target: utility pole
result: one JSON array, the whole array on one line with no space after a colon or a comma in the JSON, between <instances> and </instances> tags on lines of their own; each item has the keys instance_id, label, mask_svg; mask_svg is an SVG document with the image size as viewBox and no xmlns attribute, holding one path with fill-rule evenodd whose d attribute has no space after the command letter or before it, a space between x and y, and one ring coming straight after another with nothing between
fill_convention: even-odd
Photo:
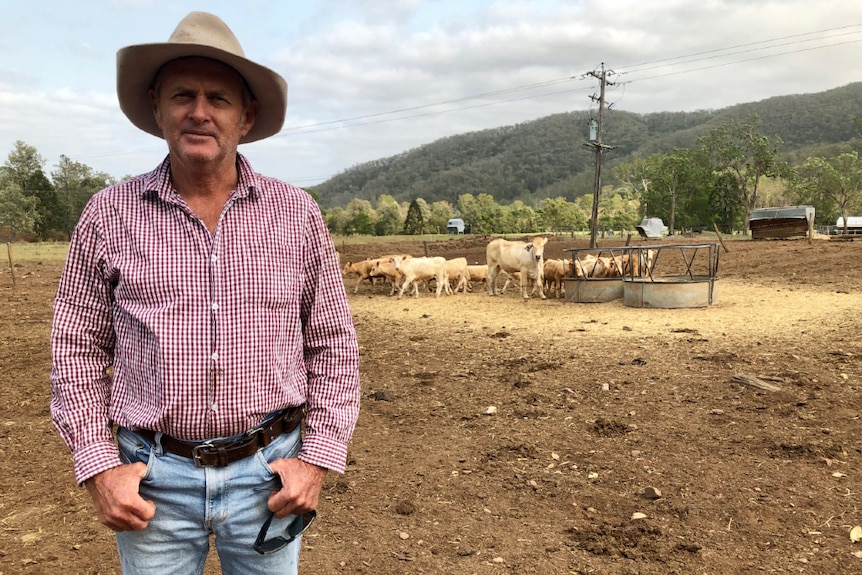
<instances>
[{"instance_id":1,"label":"utility pole","mask_svg":"<svg viewBox=\"0 0 862 575\"><path fill-rule=\"evenodd\" d=\"M605 145L602 140L603 134L603 120L605 104L605 90L606 86L615 84L607 80L607 76L614 73L606 70L602 62L600 72L596 70L586 73L600 80L600 87L599 96L592 95L591 100L599 102L599 111L597 123L593 124L596 120L591 121L591 136L590 141L584 145L595 149L596 159L591 224L590 248L597 248L597 226L599 199L601 188L601 168L603 151L608 148L613 150L614 146ZM596 133L594 138L592 132L593 127Z\"/></svg>"}]
</instances>

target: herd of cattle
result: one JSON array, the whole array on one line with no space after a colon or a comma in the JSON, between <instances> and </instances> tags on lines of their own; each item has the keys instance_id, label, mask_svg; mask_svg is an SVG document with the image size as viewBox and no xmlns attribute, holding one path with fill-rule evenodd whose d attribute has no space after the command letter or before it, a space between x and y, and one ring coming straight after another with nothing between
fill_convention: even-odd
<instances>
[{"instance_id":1,"label":"herd of cattle","mask_svg":"<svg viewBox=\"0 0 862 575\"><path fill-rule=\"evenodd\" d=\"M555 294L557 298L564 297L564 277L593 278L619 277L630 274L641 275L652 266L653 255L651 249L642 254L637 251L604 257L588 253L569 259L543 259L546 237L535 237L529 242L494 239L486 246L486 265L469 265L465 257L447 259L440 257L415 257L404 254L387 255L356 262L347 261L342 268L343 277L358 276L354 289L356 294L362 282L367 280L373 283L376 278L381 278L391 284L390 295L397 293L399 299L410 289L415 297L419 297L419 282L430 286L432 281L436 283L436 295L473 291L473 282L482 282L489 295L503 294L513 280L518 281L524 299L537 292L541 299L546 299L545 291ZM498 281L502 275L506 277L502 289L498 289Z\"/></svg>"}]
</instances>

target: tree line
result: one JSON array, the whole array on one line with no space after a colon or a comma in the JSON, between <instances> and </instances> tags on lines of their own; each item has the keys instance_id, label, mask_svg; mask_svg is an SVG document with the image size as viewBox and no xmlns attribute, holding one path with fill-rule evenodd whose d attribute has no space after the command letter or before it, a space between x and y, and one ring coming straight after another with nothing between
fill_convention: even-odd
<instances>
[{"instance_id":1,"label":"tree line","mask_svg":"<svg viewBox=\"0 0 862 575\"><path fill-rule=\"evenodd\" d=\"M44 171L46 162L36 148L18 140L0 170L0 234L5 233L10 241L14 241L21 235L32 236L39 240L61 240L69 238L87 202L95 192L117 182L113 177L62 155L49 180Z\"/></svg>"},{"instance_id":2,"label":"tree line","mask_svg":"<svg viewBox=\"0 0 862 575\"><path fill-rule=\"evenodd\" d=\"M862 141L862 118L853 120L857 138L849 145L831 147L828 154L812 156L793 162L781 158L782 138L763 135L759 118L755 114L744 120L730 120L697 137L695 145L647 155L614 165L599 195L597 228L609 230L633 230L643 217L661 217L671 232L716 226L724 232L748 231L751 214L759 206L814 205L818 224L833 224L840 215L847 226L849 216L862 211L862 164L856 142ZM527 201L517 199L508 203L498 202L492 193L464 193L429 202L421 197L400 201L390 194L381 193L374 202L355 196L344 205L322 209L331 233L345 235L379 235L446 233L448 219L461 217L472 233L490 234L533 233L588 230L592 209L592 194L576 196L561 186L558 195ZM48 179L44 172L45 162L34 147L18 140L0 171L0 227L14 239L19 234L29 234L40 240L68 239L87 201L96 191L117 182L113 177L63 156ZM319 201L317 189L308 190Z\"/></svg>"},{"instance_id":3,"label":"tree line","mask_svg":"<svg viewBox=\"0 0 862 575\"><path fill-rule=\"evenodd\" d=\"M613 166L609 184L603 186L599 198L597 228L612 230L633 230L644 217L659 217L668 225L670 235L678 231L716 227L725 232L748 232L751 215L755 208L794 205L813 205L818 224L834 224L839 215L847 225L849 215L862 211L862 162L856 149L836 148L830 156L812 156L794 165L781 158L782 138L763 135L757 115L743 121L731 120L710 130L696 139L696 146L636 158ZM473 233L494 234L586 230L591 216L592 196L588 194L569 200L564 195L536 200L532 205L519 200L503 205L488 193L472 194L460 194L454 203L444 200L429 203L420 198L399 202L390 194L380 194L375 205L367 199L353 198L346 206L327 209L327 223L333 233L374 235L444 233L449 217L462 217ZM857 117L854 128L862 135L862 122Z\"/></svg>"}]
</instances>

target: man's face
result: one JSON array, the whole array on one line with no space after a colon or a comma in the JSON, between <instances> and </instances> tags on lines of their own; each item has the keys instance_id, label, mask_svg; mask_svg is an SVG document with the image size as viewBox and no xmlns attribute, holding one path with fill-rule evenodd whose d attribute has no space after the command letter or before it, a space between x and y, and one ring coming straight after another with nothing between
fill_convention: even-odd
<instances>
[{"instance_id":1,"label":"man's face","mask_svg":"<svg viewBox=\"0 0 862 575\"><path fill-rule=\"evenodd\" d=\"M150 95L155 117L172 154L182 161L197 163L217 163L226 159L232 160L239 141L253 126L257 111L257 101L244 105L242 80L237 72L228 66L214 60L193 57L172 61L164 66Z\"/></svg>"}]
</instances>

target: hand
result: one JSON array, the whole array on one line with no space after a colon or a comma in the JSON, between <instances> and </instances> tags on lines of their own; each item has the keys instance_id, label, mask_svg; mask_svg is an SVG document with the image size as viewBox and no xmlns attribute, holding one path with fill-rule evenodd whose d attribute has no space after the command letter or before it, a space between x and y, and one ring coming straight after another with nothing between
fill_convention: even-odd
<instances>
[{"instance_id":1,"label":"hand","mask_svg":"<svg viewBox=\"0 0 862 575\"><path fill-rule=\"evenodd\" d=\"M281 481L282 488L271 495L268 500L268 508L275 513L276 517L281 519L291 514L300 514L316 508L327 470L294 458L275 459L269 465L278 475Z\"/></svg>"},{"instance_id":2,"label":"hand","mask_svg":"<svg viewBox=\"0 0 862 575\"><path fill-rule=\"evenodd\" d=\"M146 471L146 464L139 462L109 469L86 480L85 484L93 500L99 520L104 525L115 531L129 531L145 529L155 513L156 507L152 501L145 501L139 494L140 482Z\"/></svg>"}]
</instances>

